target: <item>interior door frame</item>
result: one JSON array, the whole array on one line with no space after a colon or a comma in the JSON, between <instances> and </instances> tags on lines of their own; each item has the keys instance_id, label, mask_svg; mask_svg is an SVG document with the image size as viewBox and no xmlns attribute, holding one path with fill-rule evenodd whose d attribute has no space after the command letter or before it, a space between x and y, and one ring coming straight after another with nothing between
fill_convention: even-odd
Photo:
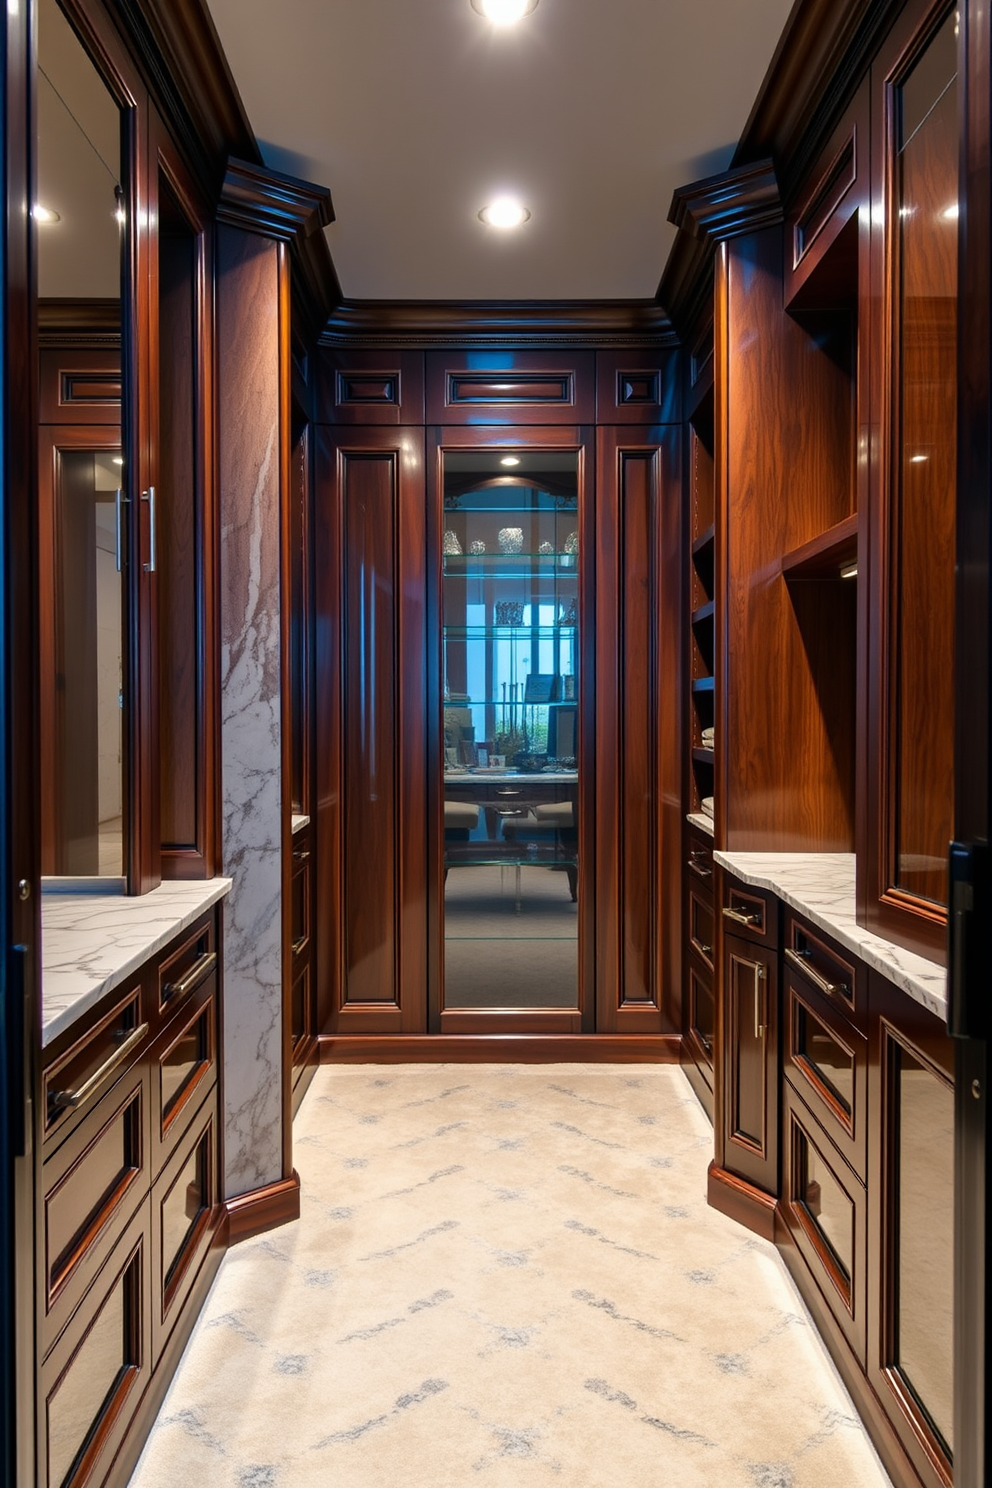
<instances>
[{"instance_id":1,"label":"interior door frame","mask_svg":"<svg viewBox=\"0 0 992 1488\"><path fill-rule=\"evenodd\" d=\"M476 1035L572 1035L595 1030L595 876L590 868L594 861L595 697L595 523L596 431L593 425L557 426L528 425L428 426L427 430L427 503L428 601L427 605L428 671L427 705L428 817L428 1030L430 1034ZM441 767L442 661L441 609L444 460L445 452L521 450L570 452L577 455L580 617L579 720L580 740L578 880L578 1009L443 1009L444 944L443 908L444 900L443 774Z\"/></svg>"}]
</instances>

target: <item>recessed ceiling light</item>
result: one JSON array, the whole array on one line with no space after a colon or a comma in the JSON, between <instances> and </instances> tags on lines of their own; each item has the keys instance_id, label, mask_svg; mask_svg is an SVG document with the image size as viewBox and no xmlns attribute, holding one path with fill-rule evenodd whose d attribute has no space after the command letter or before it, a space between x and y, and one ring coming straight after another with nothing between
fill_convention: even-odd
<instances>
[{"instance_id":1,"label":"recessed ceiling light","mask_svg":"<svg viewBox=\"0 0 992 1488\"><path fill-rule=\"evenodd\" d=\"M478 213L480 220L489 225L499 228L506 229L518 227L528 220L532 213L518 201L508 197L497 199Z\"/></svg>"},{"instance_id":2,"label":"recessed ceiling light","mask_svg":"<svg viewBox=\"0 0 992 1488\"><path fill-rule=\"evenodd\" d=\"M471 0L472 8L498 26L506 26L513 25L536 8L538 0Z\"/></svg>"},{"instance_id":3,"label":"recessed ceiling light","mask_svg":"<svg viewBox=\"0 0 992 1488\"><path fill-rule=\"evenodd\" d=\"M61 220L60 214L56 211L39 204L35 204L32 210L32 216L37 222L47 224L56 223Z\"/></svg>"},{"instance_id":4,"label":"recessed ceiling light","mask_svg":"<svg viewBox=\"0 0 992 1488\"><path fill-rule=\"evenodd\" d=\"M501 458L500 464L505 467L514 467L519 466L521 462L519 458L515 456L509 455Z\"/></svg>"}]
</instances>

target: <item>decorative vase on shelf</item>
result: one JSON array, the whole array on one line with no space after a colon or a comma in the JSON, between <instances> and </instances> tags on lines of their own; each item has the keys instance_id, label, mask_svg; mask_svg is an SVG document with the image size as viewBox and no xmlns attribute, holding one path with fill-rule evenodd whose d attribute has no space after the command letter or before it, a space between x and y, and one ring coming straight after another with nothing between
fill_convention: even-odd
<instances>
[{"instance_id":1,"label":"decorative vase on shelf","mask_svg":"<svg viewBox=\"0 0 992 1488\"><path fill-rule=\"evenodd\" d=\"M450 529L444 531L442 543L443 553L446 555L460 555L463 551L458 537L456 533Z\"/></svg>"},{"instance_id":2,"label":"decorative vase on shelf","mask_svg":"<svg viewBox=\"0 0 992 1488\"><path fill-rule=\"evenodd\" d=\"M566 537L563 550L566 554L573 555L577 555L579 548L579 539L577 530L572 530Z\"/></svg>"},{"instance_id":3,"label":"decorative vase on shelf","mask_svg":"<svg viewBox=\"0 0 992 1488\"><path fill-rule=\"evenodd\" d=\"M518 527L507 527L500 529L498 535L498 541L501 552L505 554L515 554L521 552L523 547L523 530Z\"/></svg>"},{"instance_id":4,"label":"decorative vase on shelf","mask_svg":"<svg viewBox=\"0 0 992 1488\"><path fill-rule=\"evenodd\" d=\"M540 543L538 550L539 554L544 555L552 555L556 552L553 543L547 540Z\"/></svg>"},{"instance_id":5,"label":"decorative vase on shelf","mask_svg":"<svg viewBox=\"0 0 992 1488\"><path fill-rule=\"evenodd\" d=\"M524 606L522 602L512 601L498 601L495 605L495 621L498 626L521 626L523 621Z\"/></svg>"},{"instance_id":6,"label":"decorative vase on shelf","mask_svg":"<svg viewBox=\"0 0 992 1488\"><path fill-rule=\"evenodd\" d=\"M480 539L475 539L469 543L469 553L477 556L486 554L486 545L484 541Z\"/></svg>"}]
</instances>

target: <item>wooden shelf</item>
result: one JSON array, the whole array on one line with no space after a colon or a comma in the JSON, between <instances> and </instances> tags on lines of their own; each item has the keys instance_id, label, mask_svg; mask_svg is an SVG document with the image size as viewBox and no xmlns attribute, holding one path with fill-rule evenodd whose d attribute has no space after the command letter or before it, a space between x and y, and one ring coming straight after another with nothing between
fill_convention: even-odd
<instances>
[{"instance_id":1,"label":"wooden shelf","mask_svg":"<svg viewBox=\"0 0 992 1488\"><path fill-rule=\"evenodd\" d=\"M714 524L711 524L693 541L691 550L694 557L699 553L707 549L713 544L715 532Z\"/></svg>"},{"instance_id":2,"label":"wooden shelf","mask_svg":"<svg viewBox=\"0 0 992 1488\"><path fill-rule=\"evenodd\" d=\"M714 764L715 756L714 750L697 747L692 748L692 758L694 762L706 764L711 766Z\"/></svg>"},{"instance_id":3,"label":"wooden shelf","mask_svg":"<svg viewBox=\"0 0 992 1488\"><path fill-rule=\"evenodd\" d=\"M782 560L782 572L789 582L803 582L841 579L843 575L841 571L856 563L858 558L858 515L854 513L816 537L785 555Z\"/></svg>"},{"instance_id":4,"label":"wooden shelf","mask_svg":"<svg viewBox=\"0 0 992 1488\"><path fill-rule=\"evenodd\" d=\"M691 623L693 626L713 618L715 614L715 602L711 600L694 610L691 615Z\"/></svg>"},{"instance_id":5,"label":"wooden shelf","mask_svg":"<svg viewBox=\"0 0 992 1488\"><path fill-rule=\"evenodd\" d=\"M693 693L706 693L714 691L714 678L711 676L692 680L691 688Z\"/></svg>"}]
</instances>

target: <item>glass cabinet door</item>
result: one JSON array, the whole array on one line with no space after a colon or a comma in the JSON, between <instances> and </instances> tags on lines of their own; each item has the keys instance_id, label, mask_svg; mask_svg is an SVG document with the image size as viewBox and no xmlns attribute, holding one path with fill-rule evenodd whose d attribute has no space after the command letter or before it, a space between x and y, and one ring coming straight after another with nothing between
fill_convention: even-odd
<instances>
[{"instance_id":1,"label":"glass cabinet door","mask_svg":"<svg viewBox=\"0 0 992 1488\"><path fill-rule=\"evenodd\" d=\"M579 585L577 462L574 454L448 453L445 461L442 610L445 932L445 1008L577 1008Z\"/></svg>"}]
</instances>

